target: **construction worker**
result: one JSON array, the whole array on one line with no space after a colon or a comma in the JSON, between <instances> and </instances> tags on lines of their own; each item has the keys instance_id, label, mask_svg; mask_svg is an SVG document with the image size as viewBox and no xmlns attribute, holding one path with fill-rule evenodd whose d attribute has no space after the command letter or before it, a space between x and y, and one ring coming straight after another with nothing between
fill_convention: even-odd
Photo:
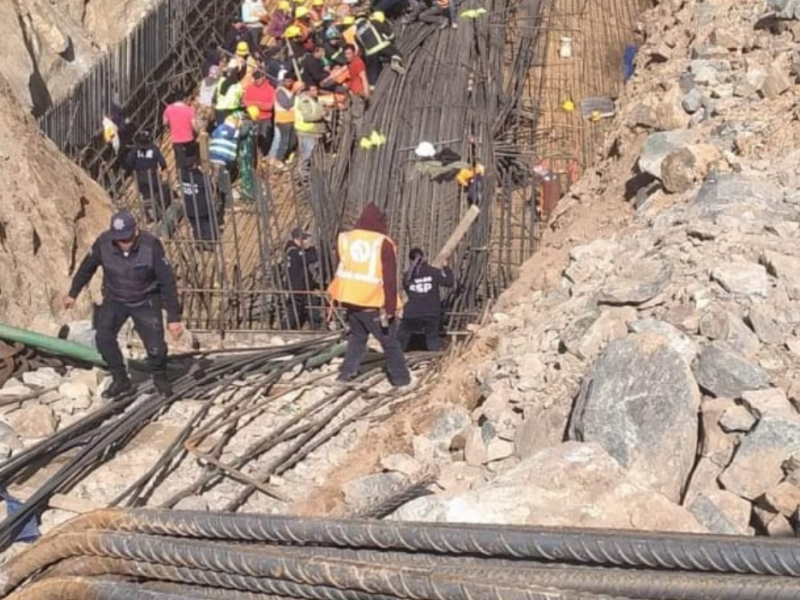
<instances>
[{"instance_id":1,"label":"construction worker","mask_svg":"<svg viewBox=\"0 0 800 600\"><path fill-rule=\"evenodd\" d=\"M377 11L368 18L359 18L355 24L355 36L366 62L369 85L374 87L386 61L391 63L391 68L400 74L404 74L405 70L401 56L393 43L394 36L383 12Z\"/></svg>"},{"instance_id":2,"label":"construction worker","mask_svg":"<svg viewBox=\"0 0 800 600\"><path fill-rule=\"evenodd\" d=\"M456 176L456 180L459 185L467 191L467 200L469 205L480 204L485 168L480 162L474 165L470 165L459 170Z\"/></svg>"},{"instance_id":3,"label":"construction worker","mask_svg":"<svg viewBox=\"0 0 800 600\"><path fill-rule=\"evenodd\" d=\"M280 0L275 11L273 12L266 30L266 35L278 40L282 37L288 26L291 25L293 19L291 6L287 0Z\"/></svg>"},{"instance_id":4,"label":"construction worker","mask_svg":"<svg viewBox=\"0 0 800 600\"><path fill-rule=\"evenodd\" d=\"M285 244L286 270L289 289L293 292L290 296L287 306L286 328L294 330L302 329L306 322L310 321L313 329L321 321L311 308L318 308L319 304L316 297L308 293L319 288L310 268L319 261L318 252L314 246L311 234L300 228L294 228L291 233L291 239Z\"/></svg>"},{"instance_id":5,"label":"construction worker","mask_svg":"<svg viewBox=\"0 0 800 600\"><path fill-rule=\"evenodd\" d=\"M356 29L355 25L356 21L354 16L348 15L343 18L340 27L343 41L348 45L356 46Z\"/></svg>"},{"instance_id":6,"label":"construction worker","mask_svg":"<svg viewBox=\"0 0 800 600\"><path fill-rule=\"evenodd\" d=\"M200 243L200 250L212 250L213 246L206 243L218 240L218 225L212 196L209 191L205 176L196 162L189 165L189 167L181 171L181 188L186 216L192 228L194 239Z\"/></svg>"},{"instance_id":7,"label":"construction worker","mask_svg":"<svg viewBox=\"0 0 800 600\"><path fill-rule=\"evenodd\" d=\"M299 43L308 51L313 50L312 26L310 12L305 6L300 6L295 9L295 18L293 25L300 29Z\"/></svg>"},{"instance_id":8,"label":"construction worker","mask_svg":"<svg viewBox=\"0 0 800 600\"><path fill-rule=\"evenodd\" d=\"M175 158L175 164L178 169L184 168L190 160L199 155L199 147L195 135L195 131L197 116L195 110L191 105L188 97L178 97L175 101L168 105L163 114L163 125L169 129L172 144Z\"/></svg>"},{"instance_id":9,"label":"construction worker","mask_svg":"<svg viewBox=\"0 0 800 600\"><path fill-rule=\"evenodd\" d=\"M403 274L403 284L408 300L403 309L403 317L399 327L398 336L401 346L405 352L413 333L422 331L425 335L428 351L440 351L442 347L439 332L441 317L441 308L440 287L454 287L454 276L452 270L445 266L440 269L432 266L425 260L424 252L419 248L412 248L409 254L410 268Z\"/></svg>"},{"instance_id":10,"label":"construction worker","mask_svg":"<svg viewBox=\"0 0 800 600\"><path fill-rule=\"evenodd\" d=\"M335 276L328 289L334 301L347 309L347 318L349 330L346 354L337 381L346 382L357 377L366 348L368 338L371 333L379 342L384 350L390 383L397 387L409 385L410 376L397 335L396 315L400 305L397 282L396 244L387 236L387 227L384 215L375 204L369 203L365 207L353 230L339 235L337 248L339 263Z\"/></svg>"},{"instance_id":11,"label":"construction worker","mask_svg":"<svg viewBox=\"0 0 800 600\"><path fill-rule=\"evenodd\" d=\"M307 178L309 172L312 156L319 139L324 135L326 130L325 111L318 99L318 87L312 86L295 97L294 116L294 126L298 141L298 148L300 159L300 173L303 178Z\"/></svg>"},{"instance_id":12,"label":"construction worker","mask_svg":"<svg viewBox=\"0 0 800 600\"><path fill-rule=\"evenodd\" d=\"M442 30L449 25L454 29L457 29L456 14L456 4L455 0L429 0L426 2L420 2L418 12L415 16L419 21L432 24L438 24Z\"/></svg>"},{"instance_id":13,"label":"construction worker","mask_svg":"<svg viewBox=\"0 0 800 600\"><path fill-rule=\"evenodd\" d=\"M276 91L275 112L274 118L275 124L275 134L270 152L270 163L280 169L284 169L284 163L294 142L294 95L293 90L294 78L291 71L285 69L278 74L279 85Z\"/></svg>"},{"instance_id":14,"label":"construction worker","mask_svg":"<svg viewBox=\"0 0 800 600\"><path fill-rule=\"evenodd\" d=\"M331 25L323 32L323 39L320 45L324 48L324 54L323 61L325 65L330 68L347 65L347 60L344 54L344 48L342 44L342 34L335 25Z\"/></svg>"},{"instance_id":15,"label":"construction worker","mask_svg":"<svg viewBox=\"0 0 800 600\"><path fill-rule=\"evenodd\" d=\"M137 133L134 137L135 146L128 154L126 158L126 167L135 173L135 177L147 220L151 222L157 220L164 212L170 203L169 188L162 180L162 171L166 171L167 163L159 148L154 144L152 136L149 131L144 130Z\"/></svg>"},{"instance_id":16,"label":"construction worker","mask_svg":"<svg viewBox=\"0 0 800 600\"><path fill-rule=\"evenodd\" d=\"M229 67L220 79L218 84L216 97L215 112L217 125L222 124L229 115L241 109L241 102L244 91L240 80L243 74L240 70L234 67Z\"/></svg>"},{"instance_id":17,"label":"construction worker","mask_svg":"<svg viewBox=\"0 0 800 600\"><path fill-rule=\"evenodd\" d=\"M233 114L225 118L225 121L217 126L212 133L209 145L209 160L214 170L214 174L217 176L222 169L228 169L236 162L239 134L240 118L237 114Z\"/></svg>"},{"instance_id":18,"label":"construction worker","mask_svg":"<svg viewBox=\"0 0 800 600\"><path fill-rule=\"evenodd\" d=\"M241 13L242 21L249 31L252 40L256 45L260 45L261 38L263 37L264 26L264 22L267 16L267 12L262 0L244 0L242 4Z\"/></svg>"},{"instance_id":19,"label":"construction worker","mask_svg":"<svg viewBox=\"0 0 800 600\"><path fill-rule=\"evenodd\" d=\"M273 114L275 102L275 89L266 78L261 70L257 70L254 74L253 82L245 88L242 102L248 109L253 106L257 107L259 111L257 121L256 141L260 156L266 156L269 152L273 135Z\"/></svg>"},{"instance_id":20,"label":"construction worker","mask_svg":"<svg viewBox=\"0 0 800 600\"><path fill-rule=\"evenodd\" d=\"M224 47L227 52L231 53L235 53L238 47L240 42L245 42L248 46L249 51L255 51L257 45L255 41L252 37L250 31L243 22L237 20L233 25L226 37Z\"/></svg>"},{"instance_id":21,"label":"construction worker","mask_svg":"<svg viewBox=\"0 0 800 600\"><path fill-rule=\"evenodd\" d=\"M307 52L302 40L302 29L296 25L292 24L285 30L284 37L286 41L286 48L289 58L292 62L292 66L297 69L296 65L300 66L298 62Z\"/></svg>"},{"instance_id":22,"label":"construction worker","mask_svg":"<svg viewBox=\"0 0 800 600\"><path fill-rule=\"evenodd\" d=\"M325 4L324 0L312 0L310 9L309 10L310 19L312 28L317 29L321 27L323 23L325 8Z\"/></svg>"},{"instance_id":23,"label":"construction worker","mask_svg":"<svg viewBox=\"0 0 800 600\"><path fill-rule=\"evenodd\" d=\"M161 242L154 235L140 231L132 214L125 210L113 215L109 230L99 236L77 270L68 293L63 300L64 308L71 309L84 287L88 284L99 267L103 267L103 302L96 319L96 345L112 375L112 383L102 396L106 398L116 398L132 389L117 339L119 331L129 318L133 319L135 329L143 342L156 389L163 396L170 396L172 391L167 374L167 346L165 341L162 307L166 308L169 333L175 337L180 336L183 330L175 277Z\"/></svg>"}]
</instances>

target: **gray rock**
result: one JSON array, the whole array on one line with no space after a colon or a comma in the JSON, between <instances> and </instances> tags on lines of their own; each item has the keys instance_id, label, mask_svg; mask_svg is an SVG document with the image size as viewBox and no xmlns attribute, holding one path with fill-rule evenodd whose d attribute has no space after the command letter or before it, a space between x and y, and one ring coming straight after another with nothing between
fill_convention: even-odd
<instances>
[{"instance_id":1,"label":"gray rock","mask_svg":"<svg viewBox=\"0 0 800 600\"><path fill-rule=\"evenodd\" d=\"M636 318L636 310L631 307L624 307L620 309L611 309L602 311L584 331L577 343L569 343L565 342L565 346L576 356L582 360L591 362L608 342L625 336L627 332L627 321Z\"/></svg>"},{"instance_id":2,"label":"gray rock","mask_svg":"<svg viewBox=\"0 0 800 600\"><path fill-rule=\"evenodd\" d=\"M719 489L717 480L724 468L712 462L709 458L701 457L696 464L693 470L692 475L686 490L683 505L689 507L698 494L704 492L713 492Z\"/></svg>"},{"instance_id":3,"label":"gray rock","mask_svg":"<svg viewBox=\"0 0 800 600\"><path fill-rule=\"evenodd\" d=\"M777 515L769 524L767 527L767 535L771 537L786 538L795 538L795 532L789 520L782 515Z\"/></svg>"},{"instance_id":4,"label":"gray rock","mask_svg":"<svg viewBox=\"0 0 800 600\"><path fill-rule=\"evenodd\" d=\"M381 457L380 464L385 470L398 472L405 475L412 475L416 473L422 468L422 464L417 460L407 454L399 453Z\"/></svg>"},{"instance_id":5,"label":"gray rock","mask_svg":"<svg viewBox=\"0 0 800 600\"><path fill-rule=\"evenodd\" d=\"M767 268L770 274L778 278L785 286L791 300L800 300L800 258L770 251L765 251L762 256L761 261Z\"/></svg>"},{"instance_id":6,"label":"gray rock","mask_svg":"<svg viewBox=\"0 0 800 600\"><path fill-rule=\"evenodd\" d=\"M427 434L427 437L434 442L442 442L448 445L454 436L461 432L471 424L471 419L467 410L459 406L446 409L439 415L431 429Z\"/></svg>"},{"instance_id":7,"label":"gray rock","mask_svg":"<svg viewBox=\"0 0 800 600\"><path fill-rule=\"evenodd\" d=\"M653 319L646 319L630 322L628 325L631 332L635 333L654 332L664 337L668 342L671 348L683 357L687 364L691 364L698 352L698 346L690 337L683 333L675 327L666 322Z\"/></svg>"},{"instance_id":8,"label":"gray rock","mask_svg":"<svg viewBox=\"0 0 800 600\"><path fill-rule=\"evenodd\" d=\"M767 0L767 4L770 9L774 11L777 17L785 19L793 19L800 20L800 0Z\"/></svg>"},{"instance_id":9,"label":"gray rock","mask_svg":"<svg viewBox=\"0 0 800 600\"><path fill-rule=\"evenodd\" d=\"M772 306L765 303L755 305L751 308L747 317L747 321L751 328L762 343L767 344L780 345L785 340L785 335L783 330L776 320L777 315Z\"/></svg>"},{"instance_id":10,"label":"gray rock","mask_svg":"<svg viewBox=\"0 0 800 600\"><path fill-rule=\"evenodd\" d=\"M480 427L474 426L468 429L466 435L466 443L464 451L465 460L468 465L478 467L488 462L488 453L486 444Z\"/></svg>"},{"instance_id":11,"label":"gray rock","mask_svg":"<svg viewBox=\"0 0 800 600\"><path fill-rule=\"evenodd\" d=\"M783 478L782 464L792 453L800 450L800 415L784 415L767 412L763 415L753 431L743 438L730 466L726 469L720 478L720 482L725 488L748 500L754 500L778 484Z\"/></svg>"},{"instance_id":12,"label":"gray rock","mask_svg":"<svg viewBox=\"0 0 800 600\"><path fill-rule=\"evenodd\" d=\"M761 91L765 98L775 98L783 94L791 88L792 82L787 73L777 66L773 66L768 72L762 86Z\"/></svg>"},{"instance_id":13,"label":"gray rock","mask_svg":"<svg viewBox=\"0 0 800 600\"><path fill-rule=\"evenodd\" d=\"M540 450L558 444L563 440L565 431L567 427L571 409L571 402L552 403L548 406L534 406L526 407L524 417L520 425L517 429L514 437L515 455L523 459L528 458Z\"/></svg>"},{"instance_id":14,"label":"gray rock","mask_svg":"<svg viewBox=\"0 0 800 600\"><path fill-rule=\"evenodd\" d=\"M665 158L674 150L691 142L691 133L686 131L673 131L652 133L647 138L642 149L638 162L639 169L643 172L648 173L659 180L662 177L661 166Z\"/></svg>"},{"instance_id":15,"label":"gray rock","mask_svg":"<svg viewBox=\"0 0 800 600\"><path fill-rule=\"evenodd\" d=\"M741 405L735 405L725 410L720 420L720 426L726 433L739 432L748 432L752 429L756 422L756 418L752 414L747 408Z\"/></svg>"},{"instance_id":16,"label":"gray rock","mask_svg":"<svg viewBox=\"0 0 800 600\"><path fill-rule=\"evenodd\" d=\"M694 202L701 210L704 216L713 216L728 211L735 214L739 214L741 210L738 206L743 205L757 209L764 210L779 202L783 195L781 189L765 180L737 173L716 173L707 177L695 198Z\"/></svg>"},{"instance_id":17,"label":"gray rock","mask_svg":"<svg viewBox=\"0 0 800 600\"><path fill-rule=\"evenodd\" d=\"M681 193L691 188L694 182L696 161L694 156L691 151L684 147L672 151L665 157L661 164L661 179L664 189L671 193Z\"/></svg>"},{"instance_id":18,"label":"gray rock","mask_svg":"<svg viewBox=\"0 0 800 600\"><path fill-rule=\"evenodd\" d=\"M748 358L753 358L760 349L760 343L756 335L746 325L742 319L730 313L727 313L727 334L724 339L738 352Z\"/></svg>"},{"instance_id":19,"label":"gray rock","mask_svg":"<svg viewBox=\"0 0 800 600\"><path fill-rule=\"evenodd\" d=\"M766 297L769 290L769 278L763 265L749 262L735 262L719 265L712 270L711 275L712 279L716 281L728 292L737 295L748 297Z\"/></svg>"},{"instance_id":20,"label":"gray rock","mask_svg":"<svg viewBox=\"0 0 800 600\"><path fill-rule=\"evenodd\" d=\"M594 527L667 531L702 532L703 528L689 512L648 487L643 481L625 470L598 445L569 442L545 449L482 485L474 484L473 488L450 499L431 497L415 500L403 506L390 518L407 520L551 526Z\"/></svg>"},{"instance_id":21,"label":"gray rock","mask_svg":"<svg viewBox=\"0 0 800 600\"><path fill-rule=\"evenodd\" d=\"M743 36L741 31L721 28L722 27L716 27L711 33L709 38L711 43L716 46L731 50L742 48L743 44Z\"/></svg>"},{"instance_id":22,"label":"gray rock","mask_svg":"<svg viewBox=\"0 0 800 600\"><path fill-rule=\"evenodd\" d=\"M711 340L724 340L728 337L730 321L728 317L728 313L718 307L705 311L701 316L699 322L699 331L701 335Z\"/></svg>"},{"instance_id":23,"label":"gray rock","mask_svg":"<svg viewBox=\"0 0 800 600\"><path fill-rule=\"evenodd\" d=\"M685 95L682 101L682 106L687 113L693 114L702 108L703 104L703 92L698 88L693 88Z\"/></svg>"},{"instance_id":24,"label":"gray rock","mask_svg":"<svg viewBox=\"0 0 800 600\"><path fill-rule=\"evenodd\" d=\"M489 463L505 459L514 455L514 443L498 438L493 438L487 445L487 462Z\"/></svg>"},{"instance_id":25,"label":"gray rock","mask_svg":"<svg viewBox=\"0 0 800 600\"><path fill-rule=\"evenodd\" d=\"M739 397L743 391L763 389L769 386L769 376L763 369L749 361L725 342L715 341L702 348L694 367L695 376L701 388L715 396Z\"/></svg>"},{"instance_id":26,"label":"gray rock","mask_svg":"<svg viewBox=\"0 0 800 600\"><path fill-rule=\"evenodd\" d=\"M702 85L712 85L717 84L720 80L720 72L716 65L716 61L704 59L691 60L690 67L695 83Z\"/></svg>"},{"instance_id":27,"label":"gray rock","mask_svg":"<svg viewBox=\"0 0 800 600\"><path fill-rule=\"evenodd\" d=\"M800 488L787 481L783 481L766 492L763 498L760 502L774 512L782 514L786 517L790 517L796 513L800 504Z\"/></svg>"},{"instance_id":28,"label":"gray rock","mask_svg":"<svg viewBox=\"0 0 800 600\"><path fill-rule=\"evenodd\" d=\"M689 509L698 521L711 533L731 535L747 535L748 531L751 509L750 503L732 493L722 490L714 490L699 493L689 505Z\"/></svg>"},{"instance_id":29,"label":"gray rock","mask_svg":"<svg viewBox=\"0 0 800 600\"><path fill-rule=\"evenodd\" d=\"M56 431L57 424L57 420L53 411L50 407L36 404L23 406L20 410L18 410L6 415L7 422L19 436L25 439L37 439L49 437Z\"/></svg>"},{"instance_id":30,"label":"gray rock","mask_svg":"<svg viewBox=\"0 0 800 600\"><path fill-rule=\"evenodd\" d=\"M700 456L713 462L718 468L717 475L729 464L736 447L737 437L724 432L720 424L722 417L728 409L736 405L733 400L728 398L706 398L701 401L701 415L702 435L700 441Z\"/></svg>"},{"instance_id":31,"label":"gray rock","mask_svg":"<svg viewBox=\"0 0 800 600\"><path fill-rule=\"evenodd\" d=\"M653 299L666 289L671 280L672 272L670 265L666 263L661 263L657 261L643 260L630 267L624 275L613 278L606 283L597 297L598 303L613 305L638 305Z\"/></svg>"},{"instance_id":32,"label":"gray rock","mask_svg":"<svg viewBox=\"0 0 800 600\"><path fill-rule=\"evenodd\" d=\"M381 473L364 476L350 481L343 485L343 489L345 497L345 503L351 507L355 507L367 505L379 498L384 498L401 482L405 480L404 476L398 473L391 472L389 473Z\"/></svg>"},{"instance_id":33,"label":"gray rock","mask_svg":"<svg viewBox=\"0 0 800 600\"><path fill-rule=\"evenodd\" d=\"M623 466L647 475L653 488L677 502L694 461L697 436L697 414L700 398L697 386L683 357L671 348L667 339L655 333L635 334L609 344L595 365L585 397L577 403L571 427L579 440L598 442Z\"/></svg>"},{"instance_id":34,"label":"gray rock","mask_svg":"<svg viewBox=\"0 0 800 600\"><path fill-rule=\"evenodd\" d=\"M61 376L51 367L44 367L34 371L30 371L23 374L23 382L27 385L35 386L41 388L50 388L57 387L61 384L62 380Z\"/></svg>"},{"instance_id":35,"label":"gray rock","mask_svg":"<svg viewBox=\"0 0 800 600\"><path fill-rule=\"evenodd\" d=\"M778 415L796 415L797 413L783 389L775 387L761 390L750 390L744 391L741 395L742 402L752 411L761 416L770 413Z\"/></svg>"}]
</instances>

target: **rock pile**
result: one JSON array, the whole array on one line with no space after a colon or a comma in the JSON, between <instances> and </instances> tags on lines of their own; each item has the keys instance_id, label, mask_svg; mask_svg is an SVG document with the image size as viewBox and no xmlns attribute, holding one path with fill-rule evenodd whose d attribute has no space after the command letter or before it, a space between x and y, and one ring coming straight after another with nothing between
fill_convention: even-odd
<instances>
[{"instance_id":1,"label":"rock pile","mask_svg":"<svg viewBox=\"0 0 800 600\"><path fill-rule=\"evenodd\" d=\"M439 496L413 501L396 514L403 518L581 525L791 535L800 522L800 413L800 202L796 142L800 137L796 45L800 40L800 21L792 3L770 1L776 16L761 2L665 0L643 17L638 69L619 105L619 125L607 144L606 158L596 170L613 172L621 157L637 162L627 188L638 218L631 227L608 239L598 239L572 248L559 285L548 289L511 289L517 304L506 303L480 335L497 340L497 351L474 371L483 399L459 432L437 441L438 459L449 463L441 472L462 475L459 487L443 479ZM572 196L584 199L604 192L580 183Z\"/></svg>"}]
</instances>

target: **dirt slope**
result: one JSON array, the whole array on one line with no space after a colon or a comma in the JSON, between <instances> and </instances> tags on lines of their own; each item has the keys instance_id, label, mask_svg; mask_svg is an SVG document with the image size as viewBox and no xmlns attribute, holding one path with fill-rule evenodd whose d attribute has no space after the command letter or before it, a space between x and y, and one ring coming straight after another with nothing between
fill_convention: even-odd
<instances>
[{"instance_id":1,"label":"dirt slope","mask_svg":"<svg viewBox=\"0 0 800 600\"><path fill-rule=\"evenodd\" d=\"M106 227L111 208L110 200L100 187L58 152L54 145L39 132L33 119L27 115L15 98L8 82L0 76L0 178L3 188L0 198L0 275L0 321L19 326L36 325L37 329L54 330L59 297L66 291L73 265L80 260L97 234Z\"/></svg>"}]
</instances>

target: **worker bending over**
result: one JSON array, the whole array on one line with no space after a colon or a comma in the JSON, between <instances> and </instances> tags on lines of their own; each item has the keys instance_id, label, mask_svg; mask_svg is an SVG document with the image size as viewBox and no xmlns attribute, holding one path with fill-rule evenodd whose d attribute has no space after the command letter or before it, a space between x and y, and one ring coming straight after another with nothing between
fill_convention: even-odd
<instances>
[{"instance_id":1,"label":"worker bending over","mask_svg":"<svg viewBox=\"0 0 800 600\"><path fill-rule=\"evenodd\" d=\"M399 327L398 338L402 348L406 350L412 334L422 331L425 335L428 351L440 351L442 347L439 335L441 311L440 287L454 287L454 275L449 267L436 268L428 263L421 248L412 248L409 254L411 266L403 275L404 288L408 297L408 301L403 310L403 318Z\"/></svg>"},{"instance_id":2,"label":"worker bending over","mask_svg":"<svg viewBox=\"0 0 800 600\"><path fill-rule=\"evenodd\" d=\"M387 228L384 215L375 204L369 202L364 209L353 230L339 235L338 242L339 263L335 276L328 289L334 301L346 308L349 331L346 354L337 381L346 382L358 376L369 335L373 335L379 342L384 350L390 383L397 388L410 384L410 374L398 339L396 314L400 305L397 282L396 244L387 236Z\"/></svg>"},{"instance_id":3,"label":"worker bending over","mask_svg":"<svg viewBox=\"0 0 800 600\"><path fill-rule=\"evenodd\" d=\"M166 307L169 333L178 338L183 330L175 277L161 242L151 234L140 231L132 214L122 210L112 217L110 229L99 236L77 270L68 293L63 302L65 308L72 309L79 294L92 278L98 267L103 267L103 300L96 323L96 342L98 350L110 371L114 381L102 395L106 398L116 398L132 389L125 367L117 336L124 323L130 318L145 347L156 390L163 396L170 396L172 391L167 374L167 347L164 336L162 306Z\"/></svg>"}]
</instances>

